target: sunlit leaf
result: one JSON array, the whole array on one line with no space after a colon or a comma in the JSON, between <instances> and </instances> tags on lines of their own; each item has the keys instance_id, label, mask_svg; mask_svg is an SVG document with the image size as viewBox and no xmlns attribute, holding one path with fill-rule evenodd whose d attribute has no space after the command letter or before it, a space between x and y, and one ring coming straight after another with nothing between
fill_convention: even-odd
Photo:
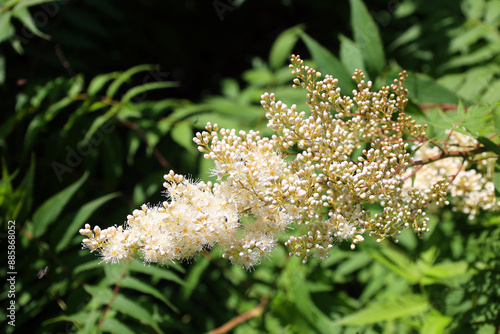
<instances>
[{"instance_id":1,"label":"sunlit leaf","mask_svg":"<svg viewBox=\"0 0 500 334\"><path fill-rule=\"evenodd\" d=\"M48 35L44 33L39 30L30 13L27 7L17 5L11 12L13 17L14 17L20 20L26 28L36 35L45 39L49 39L52 38Z\"/></svg>"},{"instance_id":2,"label":"sunlit leaf","mask_svg":"<svg viewBox=\"0 0 500 334\"><path fill-rule=\"evenodd\" d=\"M159 291L148 283L143 282L137 279L130 276L125 276L120 283L121 287L125 288L129 288L147 294L151 295L155 297L163 302L170 308L177 313L179 313L179 309Z\"/></svg>"},{"instance_id":3,"label":"sunlit leaf","mask_svg":"<svg viewBox=\"0 0 500 334\"><path fill-rule=\"evenodd\" d=\"M354 42L345 36L340 34L339 38L340 42L340 56L341 62L345 65L346 69L353 73L357 69L364 71L366 71L364 62L361 50L357 46Z\"/></svg>"},{"instance_id":4,"label":"sunlit leaf","mask_svg":"<svg viewBox=\"0 0 500 334\"><path fill-rule=\"evenodd\" d=\"M255 85L262 85L262 86L267 84L271 81L273 77L273 73L268 69L252 69L244 72L243 75L244 80L249 83Z\"/></svg>"},{"instance_id":5,"label":"sunlit leaf","mask_svg":"<svg viewBox=\"0 0 500 334\"><path fill-rule=\"evenodd\" d=\"M496 154L496 155L500 155L500 147L489 139L485 137L478 137L477 139L487 150Z\"/></svg>"},{"instance_id":6,"label":"sunlit leaf","mask_svg":"<svg viewBox=\"0 0 500 334\"><path fill-rule=\"evenodd\" d=\"M326 334L335 332L334 324L314 303L308 290L305 288L304 283L306 279L304 273L305 269L303 265L297 261L289 261L285 270L280 277L281 283L286 291L287 296L300 313L317 332Z\"/></svg>"},{"instance_id":7,"label":"sunlit leaf","mask_svg":"<svg viewBox=\"0 0 500 334\"><path fill-rule=\"evenodd\" d=\"M379 251L372 251L370 255L375 259L394 272L407 280L411 283L417 283L421 277L421 273L415 265L407 255L398 250L386 247L382 247Z\"/></svg>"},{"instance_id":8,"label":"sunlit leaf","mask_svg":"<svg viewBox=\"0 0 500 334\"><path fill-rule=\"evenodd\" d=\"M456 94L440 85L436 83L433 79L421 74L411 72L405 82L405 86L409 91L409 97L419 103L439 103L458 104L458 98Z\"/></svg>"},{"instance_id":9,"label":"sunlit leaf","mask_svg":"<svg viewBox=\"0 0 500 334\"><path fill-rule=\"evenodd\" d=\"M179 86L180 85L176 82L171 82L165 81L167 82L154 82L146 83L142 85L134 87L128 90L124 95L121 101L125 103L131 100L135 97L149 91L160 89L175 87Z\"/></svg>"},{"instance_id":10,"label":"sunlit leaf","mask_svg":"<svg viewBox=\"0 0 500 334\"><path fill-rule=\"evenodd\" d=\"M175 124L171 131L171 135L173 140L178 144L183 147L188 151L193 152L196 150L195 145L192 140L193 138L193 133L191 124L187 121L183 121Z\"/></svg>"},{"instance_id":11,"label":"sunlit leaf","mask_svg":"<svg viewBox=\"0 0 500 334\"><path fill-rule=\"evenodd\" d=\"M0 15L0 43L12 37L13 36L15 31L13 26L10 21L11 17L12 16L10 12L7 12ZM0 83L2 83L1 80Z\"/></svg>"},{"instance_id":12,"label":"sunlit leaf","mask_svg":"<svg viewBox=\"0 0 500 334\"><path fill-rule=\"evenodd\" d=\"M186 279L186 284L181 287L180 293L180 297L182 301L187 301L194 292L200 281L203 273L206 270L210 263L205 257L201 257L192 267L189 272Z\"/></svg>"},{"instance_id":13,"label":"sunlit leaf","mask_svg":"<svg viewBox=\"0 0 500 334\"><path fill-rule=\"evenodd\" d=\"M13 213L11 218L15 219L17 218L24 219L28 216L32 209L33 203L33 194L35 173L36 163L36 158L33 152L31 159L30 166L24 178L17 188L13 197L16 197L17 205Z\"/></svg>"},{"instance_id":14,"label":"sunlit leaf","mask_svg":"<svg viewBox=\"0 0 500 334\"><path fill-rule=\"evenodd\" d=\"M159 327L155 319L151 316L150 312L138 303L126 297L119 293L114 300L112 304L112 308L118 311L123 314L135 319L142 323L142 324L150 326L160 333L164 333Z\"/></svg>"},{"instance_id":15,"label":"sunlit leaf","mask_svg":"<svg viewBox=\"0 0 500 334\"><path fill-rule=\"evenodd\" d=\"M271 49L269 57L269 64L272 70L277 69L283 65L289 59L293 49L298 39L298 32L303 31L303 25L299 25L288 29L282 32L276 39Z\"/></svg>"},{"instance_id":16,"label":"sunlit leaf","mask_svg":"<svg viewBox=\"0 0 500 334\"><path fill-rule=\"evenodd\" d=\"M350 325L358 325L376 323L421 314L427 310L429 306L428 301L421 295L408 294L381 302L373 303L359 311L346 316L339 320L335 321L335 324Z\"/></svg>"},{"instance_id":17,"label":"sunlit leaf","mask_svg":"<svg viewBox=\"0 0 500 334\"><path fill-rule=\"evenodd\" d=\"M117 92L120 87L126 82L131 79L132 76L138 73L148 71L156 71L157 66L153 65L149 65L145 64L146 65L141 65L133 67L126 71L118 75L118 77L111 83L106 92L106 94L109 98L113 98Z\"/></svg>"},{"instance_id":18,"label":"sunlit leaf","mask_svg":"<svg viewBox=\"0 0 500 334\"><path fill-rule=\"evenodd\" d=\"M500 159L499 157L496 161L494 168L493 182L495 187L496 195L499 196L500 194Z\"/></svg>"},{"instance_id":19,"label":"sunlit leaf","mask_svg":"<svg viewBox=\"0 0 500 334\"><path fill-rule=\"evenodd\" d=\"M300 36L306 45L311 54L312 57L317 64L317 70L321 71L322 75L328 74L339 80L339 84L338 85L346 94L351 92L355 87L355 86L352 80L352 76L334 55L304 32L300 32Z\"/></svg>"},{"instance_id":20,"label":"sunlit leaf","mask_svg":"<svg viewBox=\"0 0 500 334\"><path fill-rule=\"evenodd\" d=\"M119 74L119 72L114 72L110 73L98 75L91 80L88 87L87 91L89 95L89 96L93 96L100 92L109 81L115 79Z\"/></svg>"},{"instance_id":21,"label":"sunlit leaf","mask_svg":"<svg viewBox=\"0 0 500 334\"><path fill-rule=\"evenodd\" d=\"M380 74L386 62L381 39L377 26L374 21L368 10L361 0L350 0L351 6L351 24L353 31L356 45L360 51L368 70L376 75Z\"/></svg>"},{"instance_id":22,"label":"sunlit leaf","mask_svg":"<svg viewBox=\"0 0 500 334\"><path fill-rule=\"evenodd\" d=\"M60 237L59 241L56 246L55 251L59 252L64 249L75 236L75 232L84 226L88 219L98 208L111 199L119 196L119 193L111 193L98 198L87 203L82 206L76 213L73 220L68 226L64 235Z\"/></svg>"},{"instance_id":23,"label":"sunlit leaf","mask_svg":"<svg viewBox=\"0 0 500 334\"><path fill-rule=\"evenodd\" d=\"M492 112L493 122L497 135L500 135L500 100L494 108L493 106Z\"/></svg>"},{"instance_id":24,"label":"sunlit leaf","mask_svg":"<svg viewBox=\"0 0 500 334\"><path fill-rule=\"evenodd\" d=\"M115 318L111 319L106 318L102 323L101 327L101 331L106 332L118 334L136 334L134 333L136 332L131 329L124 323Z\"/></svg>"},{"instance_id":25,"label":"sunlit leaf","mask_svg":"<svg viewBox=\"0 0 500 334\"><path fill-rule=\"evenodd\" d=\"M452 317L446 316L442 314L435 310L432 310L424 319L424 323L421 329L421 333L436 334L440 334L445 333L445 328L450 324L453 319Z\"/></svg>"},{"instance_id":26,"label":"sunlit leaf","mask_svg":"<svg viewBox=\"0 0 500 334\"><path fill-rule=\"evenodd\" d=\"M87 171L80 179L47 200L37 209L33 215L33 219L34 228L33 233L35 237L41 237L45 233L49 226L51 224L56 221L63 209L73 196L83 184L90 174Z\"/></svg>"}]
</instances>

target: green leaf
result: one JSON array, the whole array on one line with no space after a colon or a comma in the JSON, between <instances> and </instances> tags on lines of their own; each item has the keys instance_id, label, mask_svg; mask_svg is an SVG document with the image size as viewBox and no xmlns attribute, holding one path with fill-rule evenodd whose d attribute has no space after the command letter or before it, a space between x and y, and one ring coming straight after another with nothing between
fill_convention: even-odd
<instances>
[{"instance_id":1,"label":"green leaf","mask_svg":"<svg viewBox=\"0 0 500 334\"><path fill-rule=\"evenodd\" d=\"M171 131L171 135L173 140L188 151L192 153L196 151L195 145L192 140L193 136L192 126L190 122L186 121L182 121L175 124Z\"/></svg>"},{"instance_id":2,"label":"green leaf","mask_svg":"<svg viewBox=\"0 0 500 334\"><path fill-rule=\"evenodd\" d=\"M87 293L94 297L96 303L103 305L107 305L112 297L113 293L111 289L105 284L106 282L105 280L101 280L99 285L93 285L87 284L83 286L83 287Z\"/></svg>"},{"instance_id":3,"label":"green leaf","mask_svg":"<svg viewBox=\"0 0 500 334\"><path fill-rule=\"evenodd\" d=\"M153 90L161 89L166 88L177 87L179 86L178 82L149 82L151 83L146 83L142 85L134 87L127 91L124 95L121 101L125 103L129 101L135 97L146 92Z\"/></svg>"},{"instance_id":4,"label":"green leaf","mask_svg":"<svg viewBox=\"0 0 500 334\"><path fill-rule=\"evenodd\" d=\"M403 45L408 44L420 38L422 34L422 24L421 23L410 26L406 31L400 33L391 43L387 48L388 51L392 51Z\"/></svg>"},{"instance_id":5,"label":"green leaf","mask_svg":"<svg viewBox=\"0 0 500 334\"><path fill-rule=\"evenodd\" d=\"M355 85L352 79L352 74L349 74L345 67L340 62L335 56L304 32L298 33L310 52L313 59L317 64L317 70L321 71L323 76L327 74L331 75L339 80L338 86L345 92L350 92L355 89Z\"/></svg>"},{"instance_id":6,"label":"green leaf","mask_svg":"<svg viewBox=\"0 0 500 334\"><path fill-rule=\"evenodd\" d=\"M433 334L440 334L445 333L445 328L452 322L453 318L443 315L434 309L433 308L425 318L424 316L424 323L421 329L420 328L420 333Z\"/></svg>"},{"instance_id":7,"label":"green leaf","mask_svg":"<svg viewBox=\"0 0 500 334\"><path fill-rule=\"evenodd\" d=\"M288 299L296 308L302 317L304 317L315 330L320 333L333 333L337 332L334 327L334 323L316 306L311 297L310 293L303 283L306 281L305 270L307 268L298 261L288 261L287 265L280 278L280 282L279 283L286 292Z\"/></svg>"},{"instance_id":8,"label":"green leaf","mask_svg":"<svg viewBox=\"0 0 500 334\"><path fill-rule=\"evenodd\" d=\"M221 83L221 91L224 96L230 100L236 101L237 100L240 93L240 90L239 85L237 80L233 79L223 79Z\"/></svg>"},{"instance_id":9,"label":"green leaf","mask_svg":"<svg viewBox=\"0 0 500 334\"><path fill-rule=\"evenodd\" d=\"M474 105L472 106L466 111L461 101L460 100L457 110L451 110L444 112L439 109L435 109L429 116L429 124L430 124L437 128L444 129L454 128L457 131L472 136L486 136L488 137L494 133L493 122L491 122L491 116L490 114L491 108Z\"/></svg>"},{"instance_id":10,"label":"green leaf","mask_svg":"<svg viewBox=\"0 0 500 334\"><path fill-rule=\"evenodd\" d=\"M127 156L127 162L129 165L133 165L133 159L141 143L141 140L139 136L136 132L129 132L128 135L127 141L128 141L127 145L126 145L128 149Z\"/></svg>"},{"instance_id":11,"label":"green leaf","mask_svg":"<svg viewBox=\"0 0 500 334\"><path fill-rule=\"evenodd\" d=\"M89 84L87 91L89 96L93 96L97 94L106 84L108 82L111 80L116 78L119 74L119 72L111 72L113 73L102 74L97 76L93 78Z\"/></svg>"},{"instance_id":12,"label":"green leaf","mask_svg":"<svg viewBox=\"0 0 500 334\"><path fill-rule=\"evenodd\" d=\"M2 177L0 180L0 195L4 196L8 193L12 192L12 183L11 181L16 177L19 172L18 168L13 173L9 175L8 166L3 156L2 158ZM5 198L0 197L0 205L2 200L5 200Z\"/></svg>"},{"instance_id":13,"label":"green leaf","mask_svg":"<svg viewBox=\"0 0 500 334\"><path fill-rule=\"evenodd\" d=\"M50 105L50 107L48 108L44 114L44 118L46 122L49 122L54 119L61 110L68 106L75 101L73 98L68 96Z\"/></svg>"},{"instance_id":14,"label":"green leaf","mask_svg":"<svg viewBox=\"0 0 500 334\"><path fill-rule=\"evenodd\" d=\"M118 76L110 85L107 90L106 94L109 98L113 98L116 93L121 86L126 82L131 79L132 76L137 73L147 71L152 71L156 70L157 66L145 64L146 65L140 65L133 67L126 71L118 75Z\"/></svg>"},{"instance_id":15,"label":"green leaf","mask_svg":"<svg viewBox=\"0 0 500 334\"><path fill-rule=\"evenodd\" d=\"M107 133L111 132L114 128L114 124L110 120L115 114L119 112L120 108L112 108L103 115L96 118L92 123L89 129L85 134L85 136L82 140L80 145L85 146L89 144L89 141L92 137L97 131L102 131ZM106 122L110 122L107 125Z\"/></svg>"},{"instance_id":16,"label":"green leaf","mask_svg":"<svg viewBox=\"0 0 500 334\"><path fill-rule=\"evenodd\" d=\"M292 50L296 43L298 39L298 33L303 31L303 25L297 25L282 32L276 39L271 49L269 57L269 65L271 69L275 70L284 65L282 64L290 59L291 53L292 55Z\"/></svg>"},{"instance_id":17,"label":"green leaf","mask_svg":"<svg viewBox=\"0 0 500 334\"><path fill-rule=\"evenodd\" d=\"M273 82L276 86L276 88L285 88L283 87L290 88L289 84L294 78L289 67L283 67L276 70L273 77ZM259 99L255 99L255 95L256 96L260 97L262 93L262 89L258 87L252 86L248 86L243 91L243 95L245 96L245 100L255 101L255 100L259 101Z\"/></svg>"},{"instance_id":18,"label":"green leaf","mask_svg":"<svg viewBox=\"0 0 500 334\"><path fill-rule=\"evenodd\" d=\"M495 75L500 73L500 66L491 64L471 69L464 73L463 77L465 80L461 85L456 91L457 95L468 101L479 102L488 90L490 86L493 82Z\"/></svg>"},{"instance_id":19,"label":"green leaf","mask_svg":"<svg viewBox=\"0 0 500 334\"><path fill-rule=\"evenodd\" d=\"M500 80L495 80L495 81L488 83L488 85L485 92L484 93L481 97L481 102L485 104L494 104L500 101Z\"/></svg>"},{"instance_id":20,"label":"green leaf","mask_svg":"<svg viewBox=\"0 0 500 334\"><path fill-rule=\"evenodd\" d=\"M128 264L128 270L150 275L156 279L157 278L163 279L174 282L180 285L185 285L186 283L177 275L167 268L174 269L182 273L185 273L185 269L181 265L174 263L169 264L168 267L163 267L146 265L138 261L134 261Z\"/></svg>"},{"instance_id":21,"label":"green leaf","mask_svg":"<svg viewBox=\"0 0 500 334\"><path fill-rule=\"evenodd\" d=\"M5 40L9 39L10 38L14 35L15 31L13 26L10 21L11 19L11 14L10 12L6 12L1 14L0 17L0 43Z\"/></svg>"},{"instance_id":22,"label":"green leaf","mask_svg":"<svg viewBox=\"0 0 500 334\"><path fill-rule=\"evenodd\" d=\"M500 159L499 157L496 161L494 169L493 182L494 182L495 190L498 197L500 194Z\"/></svg>"},{"instance_id":23,"label":"green leaf","mask_svg":"<svg viewBox=\"0 0 500 334\"><path fill-rule=\"evenodd\" d=\"M2 177L0 181L0 207L3 213L7 212L9 217L12 217L12 219L16 219L16 217L13 213L8 211L12 210L10 203L10 199L14 198L13 193L13 187L12 182L19 172L18 168L11 174L9 175L8 167L4 157L2 157Z\"/></svg>"},{"instance_id":24,"label":"green leaf","mask_svg":"<svg viewBox=\"0 0 500 334\"><path fill-rule=\"evenodd\" d=\"M24 219L30 213L32 208L33 202L33 192L36 163L35 153L32 153L31 158L30 166L24 178L19 186L16 190L14 196L17 200L17 205L12 217L10 218L17 219L15 218Z\"/></svg>"},{"instance_id":25,"label":"green leaf","mask_svg":"<svg viewBox=\"0 0 500 334\"><path fill-rule=\"evenodd\" d=\"M21 21L25 27L38 36L48 40L52 37L40 31L37 27L27 7L23 6L16 6L11 12L13 17L15 17Z\"/></svg>"},{"instance_id":26,"label":"green leaf","mask_svg":"<svg viewBox=\"0 0 500 334\"><path fill-rule=\"evenodd\" d=\"M484 8L485 2L484 0L466 0L461 2L461 8L467 18L476 20L480 20L482 16Z\"/></svg>"},{"instance_id":27,"label":"green leaf","mask_svg":"<svg viewBox=\"0 0 500 334\"><path fill-rule=\"evenodd\" d=\"M500 100L492 110L492 115L494 127L497 134L498 135L500 136Z\"/></svg>"},{"instance_id":28,"label":"green leaf","mask_svg":"<svg viewBox=\"0 0 500 334\"><path fill-rule=\"evenodd\" d=\"M2 55L0 55L0 85L3 85L5 82L6 72L6 68L5 57ZM0 32L0 44L1 42L1 30Z\"/></svg>"},{"instance_id":29,"label":"green leaf","mask_svg":"<svg viewBox=\"0 0 500 334\"><path fill-rule=\"evenodd\" d=\"M248 122L254 122L263 115L261 107L246 104L242 104L238 102L230 101L226 98L216 97L205 98L206 104L207 102L206 108L216 113L228 115L231 117L236 117L241 123Z\"/></svg>"},{"instance_id":30,"label":"green leaf","mask_svg":"<svg viewBox=\"0 0 500 334\"><path fill-rule=\"evenodd\" d=\"M143 307L138 303L120 294L118 294L115 299L111 305L112 309L113 309L133 318L145 325L153 327L158 333L164 333L159 327L155 319L148 310Z\"/></svg>"},{"instance_id":31,"label":"green leaf","mask_svg":"<svg viewBox=\"0 0 500 334\"><path fill-rule=\"evenodd\" d=\"M84 85L84 78L82 74L78 74L74 76L73 76L69 82L71 85L67 91L67 95L71 97L72 97L81 93L83 89Z\"/></svg>"},{"instance_id":32,"label":"green leaf","mask_svg":"<svg viewBox=\"0 0 500 334\"><path fill-rule=\"evenodd\" d=\"M53 323L62 322L69 322L74 324L80 327L78 333L85 333L81 327L82 326L86 326L86 328L93 326L97 323L102 312L98 312L94 309L89 312L87 310L80 312L68 315L63 315L59 316L46 320L42 324L42 326L48 325Z\"/></svg>"},{"instance_id":33,"label":"green leaf","mask_svg":"<svg viewBox=\"0 0 500 334\"><path fill-rule=\"evenodd\" d=\"M208 259L203 257L198 260L194 266L192 266L190 271L186 279L186 284L181 288L180 295L180 299L185 302L190 298L192 294L195 290L198 285L205 270L209 265L210 263Z\"/></svg>"},{"instance_id":34,"label":"green leaf","mask_svg":"<svg viewBox=\"0 0 500 334\"><path fill-rule=\"evenodd\" d=\"M341 61L349 71L354 72L354 70L358 69L366 72L365 63L364 65L363 57L361 52L355 43L344 35L339 35L340 45L340 59Z\"/></svg>"},{"instance_id":35,"label":"green leaf","mask_svg":"<svg viewBox=\"0 0 500 334\"><path fill-rule=\"evenodd\" d=\"M14 50L20 55L24 55L24 50L22 46L21 41L18 39L15 39L11 40L11 45Z\"/></svg>"},{"instance_id":36,"label":"green leaf","mask_svg":"<svg viewBox=\"0 0 500 334\"><path fill-rule=\"evenodd\" d=\"M411 283L417 283L421 277L421 273L415 265L406 254L398 250L386 247L381 247L379 250L375 249L369 254L374 258L385 266Z\"/></svg>"},{"instance_id":37,"label":"green leaf","mask_svg":"<svg viewBox=\"0 0 500 334\"><path fill-rule=\"evenodd\" d=\"M104 103L103 101L99 101L93 102L91 98L84 100L82 104L76 105L76 109L71 113L60 134L63 137L67 137L68 133L73 127L77 122L82 120L86 114L90 113L99 109L109 107L109 104Z\"/></svg>"},{"instance_id":38,"label":"green leaf","mask_svg":"<svg viewBox=\"0 0 500 334\"><path fill-rule=\"evenodd\" d=\"M126 325L120 321L115 318L110 319L106 318L102 323L101 328L102 332L106 332L118 334L135 334L135 332Z\"/></svg>"},{"instance_id":39,"label":"green leaf","mask_svg":"<svg viewBox=\"0 0 500 334\"><path fill-rule=\"evenodd\" d=\"M37 136L40 131L45 125L48 122L44 119L43 114L37 114L31 121L26 131L25 138L25 139L23 154L27 154L30 151L33 144L34 143Z\"/></svg>"},{"instance_id":40,"label":"green leaf","mask_svg":"<svg viewBox=\"0 0 500 334\"><path fill-rule=\"evenodd\" d=\"M489 139L485 137L478 137L477 139L488 151L493 152L498 155L500 155L500 147Z\"/></svg>"},{"instance_id":41,"label":"green leaf","mask_svg":"<svg viewBox=\"0 0 500 334\"><path fill-rule=\"evenodd\" d=\"M489 62L496 57L497 57L500 51L500 41L496 41L486 44L485 46L478 49L473 52L458 56L454 57L446 63L442 64L440 68L443 70L447 70L459 67L468 66L472 66L481 63L485 62Z\"/></svg>"},{"instance_id":42,"label":"green leaf","mask_svg":"<svg viewBox=\"0 0 500 334\"><path fill-rule=\"evenodd\" d=\"M68 226L64 235L60 239L55 249L56 253L61 251L66 248L69 243L76 235L75 231L78 231L78 229L83 227L88 218L103 204L110 200L110 199L118 197L120 193L112 193L98 198L91 201L83 205L77 212L72 221Z\"/></svg>"},{"instance_id":43,"label":"green leaf","mask_svg":"<svg viewBox=\"0 0 500 334\"><path fill-rule=\"evenodd\" d=\"M91 261L84 263L75 267L75 268L73 271L74 274L77 275L86 271L92 270L93 269L102 268L102 265L98 262L100 261ZM88 250L83 250L87 253L88 253Z\"/></svg>"},{"instance_id":44,"label":"green leaf","mask_svg":"<svg viewBox=\"0 0 500 334\"><path fill-rule=\"evenodd\" d=\"M269 69L265 68L260 68L262 69L252 69L248 70L243 73L243 79L249 84L262 86L267 85L271 83L273 78L273 74Z\"/></svg>"},{"instance_id":45,"label":"green leaf","mask_svg":"<svg viewBox=\"0 0 500 334\"><path fill-rule=\"evenodd\" d=\"M429 305L428 301L421 295L409 294L382 302L373 303L366 307L335 322L335 324L348 325L358 325L380 323L378 322L393 320L423 313L428 309Z\"/></svg>"},{"instance_id":46,"label":"green leaf","mask_svg":"<svg viewBox=\"0 0 500 334\"><path fill-rule=\"evenodd\" d=\"M41 237L45 232L51 223L53 223L58 217L68 202L90 175L87 171L79 180L47 200L37 209L33 215L33 235L36 237Z\"/></svg>"},{"instance_id":47,"label":"green leaf","mask_svg":"<svg viewBox=\"0 0 500 334\"><path fill-rule=\"evenodd\" d=\"M157 298L163 302L176 313L179 313L179 309L159 291L148 283L145 283L137 279L130 276L125 276L119 285L123 288L129 288L143 293L148 294Z\"/></svg>"},{"instance_id":48,"label":"green leaf","mask_svg":"<svg viewBox=\"0 0 500 334\"><path fill-rule=\"evenodd\" d=\"M456 94L449 90L438 84L431 78L425 75L411 72L403 85L409 90L409 97L417 103L439 103L458 104L458 98Z\"/></svg>"},{"instance_id":49,"label":"green leaf","mask_svg":"<svg viewBox=\"0 0 500 334\"><path fill-rule=\"evenodd\" d=\"M484 18L484 22L490 25L498 25L500 17L500 3L496 1L489 1L486 5Z\"/></svg>"},{"instance_id":50,"label":"green leaf","mask_svg":"<svg viewBox=\"0 0 500 334\"><path fill-rule=\"evenodd\" d=\"M360 296L359 301L365 303L372 299L381 291L382 291L384 286L390 284L389 276L393 274L385 267L381 265L373 265L367 268L369 271L369 278Z\"/></svg>"},{"instance_id":51,"label":"green leaf","mask_svg":"<svg viewBox=\"0 0 500 334\"><path fill-rule=\"evenodd\" d=\"M383 49L383 45L376 25L372 17L361 0L350 0L351 6L351 24L353 31L355 41L363 57L368 70L375 74L375 76L379 75L382 71L385 65L385 57Z\"/></svg>"},{"instance_id":52,"label":"green leaf","mask_svg":"<svg viewBox=\"0 0 500 334\"><path fill-rule=\"evenodd\" d=\"M458 35L450 41L450 44L447 50L452 54L458 51L467 52L471 46L481 39L486 37L490 31L488 27L478 21L477 23L473 22L469 22L474 26L466 25L462 26L459 30Z\"/></svg>"},{"instance_id":53,"label":"green leaf","mask_svg":"<svg viewBox=\"0 0 500 334\"><path fill-rule=\"evenodd\" d=\"M123 146L121 143L120 138L116 132L108 133L106 135L100 134L103 138L102 142L103 146L102 151L102 166L105 179L108 185L112 186L116 185L121 178L123 171L123 167L122 163L123 159Z\"/></svg>"},{"instance_id":54,"label":"green leaf","mask_svg":"<svg viewBox=\"0 0 500 334\"><path fill-rule=\"evenodd\" d=\"M15 8L20 8L24 7L26 8L50 2L55 2L59 0L21 0L23 1L19 1Z\"/></svg>"},{"instance_id":55,"label":"green leaf","mask_svg":"<svg viewBox=\"0 0 500 334\"><path fill-rule=\"evenodd\" d=\"M445 281L457 276L463 275L467 272L468 264L464 261L457 261L459 262L442 263L436 264L423 268L423 274L425 274L420 283L423 285L427 285L434 284L437 282Z\"/></svg>"},{"instance_id":56,"label":"green leaf","mask_svg":"<svg viewBox=\"0 0 500 334\"><path fill-rule=\"evenodd\" d=\"M368 253L357 253L355 254L349 254L347 258L340 263L335 271L335 275L342 277L349 277L349 275L357 271L373 262L373 260Z\"/></svg>"}]
</instances>

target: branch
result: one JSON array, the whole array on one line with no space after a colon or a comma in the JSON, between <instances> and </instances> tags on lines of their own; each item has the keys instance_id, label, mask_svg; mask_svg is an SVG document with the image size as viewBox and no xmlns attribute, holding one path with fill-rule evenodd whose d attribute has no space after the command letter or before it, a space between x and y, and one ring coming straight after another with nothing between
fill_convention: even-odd
<instances>
[{"instance_id":1,"label":"branch","mask_svg":"<svg viewBox=\"0 0 500 334\"><path fill-rule=\"evenodd\" d=\"M439 160L451 157L461 157L465 159L473 155L479 154L488 151L485 147L478 147L476 148L471 150L465 151L455 151L443 152L435 156L420 160L413 161L410 165L411 166L415 166L429 164L438 160Z\"/></svg>"},{"instance_id":2,"label":"branch","mask_svg":"<svg viewBox=\"0 0 500 334\"><path fill-rule=\"evenodd\" d=\"M171 169L169 162L166 159L159 151L156 147L151 146L143 130L136 124L127 120L116 117L122 124L137 132L140 137L144 142L147 146L149 148L152 150L154 155L162 167L167 170Z\"/></svg>"},{"instance_id":3,"label":"branch","mask_svg":"<svg viewBox=\"0 0 500 334\"><path fill-rule=\"evenodd\" d=\"M266 305L268 301L268 298L264 297L261 300L260 304L256 307L232 319L223 325L209 332L209 334L221 334L226 333L238 325L252 318L261 316Z\"/></svg>"},{"instance_id":4,"label":"branch","mask_svg":"<svg viewBox=\"0 0 500 334\"><path fill-rule=\"evenodd\" d=\"M126 264L114 288L113 293L113 294L105 309L97 326L98 332L100 332L100 329L103 322L105 318L106 314L109 310L120 289L120 284L124 277L127 271L127 267Z\"/></svg>"},{"instance_id":5,"label":"branch","mask_svg":"<svg viewBox=\"0 0 500 334\"><path fill-rule=\"evenodd\" d=\"M421 109L426 109L439 108L443 109L443 111L451 110L455 110L458 109L458 105L451 104L429 103L423 103L418 105L418 107ZM464 110L468 110L468 107L464 106Z\"/></svg>"}]
</instances>

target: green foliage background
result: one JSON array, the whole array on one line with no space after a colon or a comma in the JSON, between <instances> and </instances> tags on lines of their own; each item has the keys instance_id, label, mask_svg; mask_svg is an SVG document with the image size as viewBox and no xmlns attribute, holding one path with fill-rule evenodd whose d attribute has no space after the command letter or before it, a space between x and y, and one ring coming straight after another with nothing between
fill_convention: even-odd
<instances>
[{"instance_id":1,"label":"green foliage background","mask_svg":"<svg viewBox=\"0 0 500 334\"><path fill-rule=\"evenodd\" d=\"M262 304L262 313L230 330L236 333L498 333L500 304L500 219L497 213L480 213L473 222L452 210L431 211L431 232L420 239L406 232L397 245L388 240L378 244L369 238L354 251L340 244L326 262L303 265L280 248L252 273L223 261L217 249L198 256L194 261L161 268L136 261L127 265L104 265L86 250L81 250L78 230L86 223L106 227L126 221L126 215L145 202L162 202L162 175L170 170L207 180L210 163L202 159L191 139L208 121L227 128L256 129L268 134L264 112L259 105L261 93L274 91L280 100L306 110L304 93L293 89L287 63L291 53L300 54L312 67L338 78L344 93L355 88L350 78L355 67L364 69L377 88L389 82L402 68L409 71L410 109L419 121L431 124L430 133L438 137L458 123L498 154L498 138L485 139L500 131L500 4L499 0L397 1L337 1L333 2L286 0L261 2L253 1L174 2L74 0L4 0L0 5L0 148L2 159L0 188L1 246L7 249L7 221L16 220L16 328L7 325L8 283L3 280L0 315L6 333L205 333ZM469 106L443 113L437 106ZM9 271L2 260L2 278ZM498 191L500 176L494 174Z\"/></svg>"}]
</instances>

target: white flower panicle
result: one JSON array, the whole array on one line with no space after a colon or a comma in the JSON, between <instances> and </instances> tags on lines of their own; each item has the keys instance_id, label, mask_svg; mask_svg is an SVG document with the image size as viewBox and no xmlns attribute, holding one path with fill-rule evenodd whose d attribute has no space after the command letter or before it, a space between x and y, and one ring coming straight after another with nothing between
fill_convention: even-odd
<instances>
[{"instance_id":1,"label":"white flower panicle","mask_svg":"<svg viewBox=\"0 0 500 334\"><path fill-rule=\"evenodd\" d=\"M403 228L411 228L418 234L429 231L424 209L431 203L444 203L452 169L460 164L415 166L415 160L439 153L435 148L422 148L412 157L408 142L425 143L425 126L418 125L405 112L408 91L402 86L407 72L402 72L392 85L375 92L371 92L372 82L366 82L363 72L355 70L353 79L358 83L352 97L342 96L336 80L328 74L321 81L321 74L308 66L297 56L292 56L290 68L295 76L294 87L305 88L309 112L299 111L295 105L289 107L271 94L263 93L261 103L266 111L268 126L275 134L270 138L261 137L259 133L224 129L210 123L193 139L204 158L214 160L213 176L217 176L217 183L195 182L171 171L165 177L168 200L159 206L144 205L127 217L125 226L102 230L96 226L92 231L88 224L79 232L84 235L83 246L100 252L104 261L114 263L132 258L137 252L145 262L165 264L191 258L198 252L218 245L222 250L222 258L250 270L276 248L279 235L296 225L303 234L291 236L285 243L291 256L301 257L304 264L311 258L326 259L335 242L349 241L352 249L368 235L377 237L378 242L390 236L397 240ZM482 203L477 196L494 196L493 187L471 171L457 175L450 191L463 199L457 205L473 216L478 208L490 209L495 205ZM367 207L377 203L382 209L373 214ZM464 139L455 135L457 144ZM489 167L483 165L484 172L489 173Z\"/></svg>"},{"instance_id":2,"label":"white flower panicle","mask_svg":"<svg viewBox=\"0 0 500 334\"><path fill-rule=\"evenodd\" d=\"M294 205L274 206L271 197L272 193L268 189L268 184L274 184L283 174L283 169L286 165L281 157L267 145L267 140L263 140L257 137L255 142L250 135L247 142L251 144L252 150L233 155L225 155L224 163L217 163L217 171L224 175L226 181L219 183L194 182L170 171L164 178L169 200L158 206L144 205L127 217L126 227L113 227L102 231L96 226L92 231L87 224L79 233L88 237L83 240L83 246L93 251L98 249L105 262L115 263L121 260L131 259L133 253L140 252L144 262L164 264L190 258L199 251L210 248L217 244L224 249L223 257L246 268L250 269L275 248L278 234L284 231L300 210ZM246 222L243 227L242 220Z\"/></svg>"}]
</instances>

